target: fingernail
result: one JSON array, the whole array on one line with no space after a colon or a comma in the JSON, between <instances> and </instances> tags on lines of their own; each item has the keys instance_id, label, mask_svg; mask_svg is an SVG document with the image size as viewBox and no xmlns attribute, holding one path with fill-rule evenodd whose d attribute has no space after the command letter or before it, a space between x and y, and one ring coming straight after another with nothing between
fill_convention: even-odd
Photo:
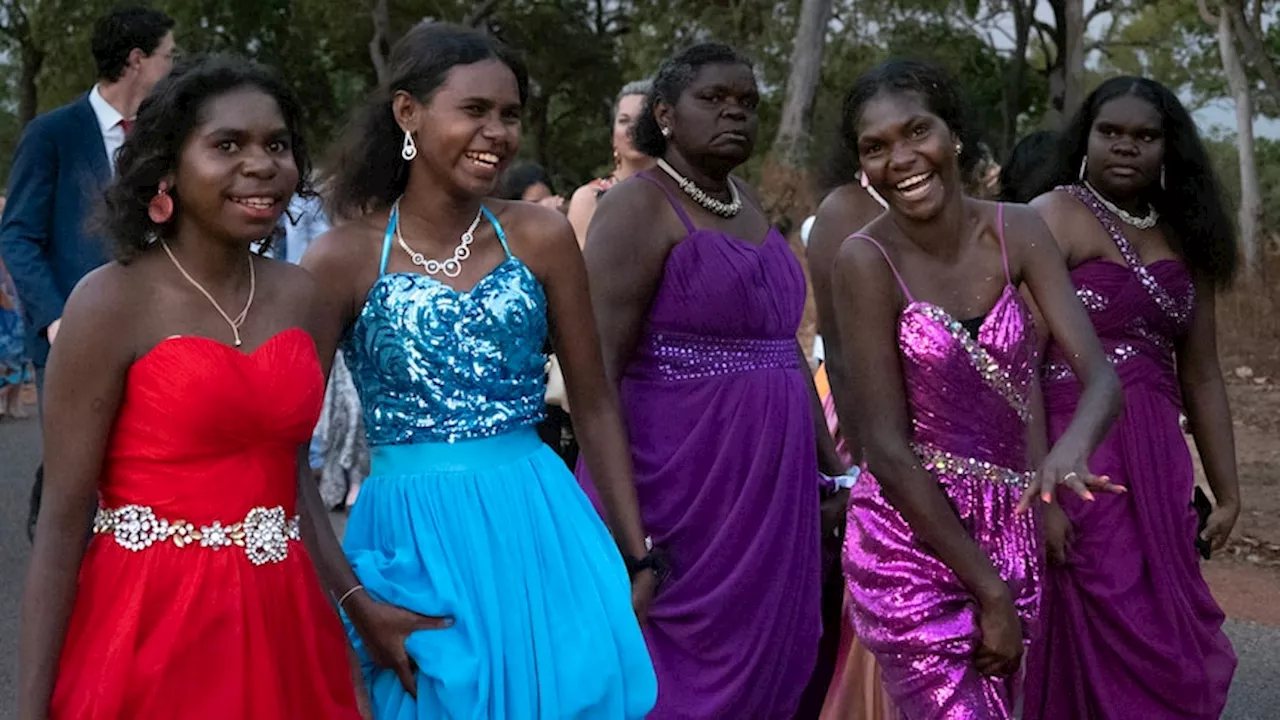
<instances>
[{"instance_id":1,"label":"fingernail","mask_svg":"<svg viewBox=\"0 0 1280 720\"><path fill-rule=\"evenodd\" d=\"M1046 503L1052 503L1052 493L1048 492L1044 492L1041 497L1042 501Z\"/></svg>"},{"instance_id":2,"label":"fingernail","mask_svg":"<svg viewBox=\"0 0 1280 720\"><path fill-rule=\"evenodd\" d=\"M1088 501L1094 501L1095 499L1094 495L1090 492L1086 491L1084 495L1084 498Z\"/></svg>"}]
</instances>

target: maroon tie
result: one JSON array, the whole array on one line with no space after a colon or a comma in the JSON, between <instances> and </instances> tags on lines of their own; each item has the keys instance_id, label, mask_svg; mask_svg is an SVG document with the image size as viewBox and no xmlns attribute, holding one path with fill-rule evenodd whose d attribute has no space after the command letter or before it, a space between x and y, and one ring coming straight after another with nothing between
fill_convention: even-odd
<instances>
[{"instance_id":1,"label":"maroon tie","mask_svg":"<svg viewBox=\"0 0 1280 720\"><path fill-rule=\"evenodd\" d=\"M119 124L122 128L127 137L128 133L129 134L134 122L133 120L125 119L120 119Z\"/></svg>"}]
</instances>

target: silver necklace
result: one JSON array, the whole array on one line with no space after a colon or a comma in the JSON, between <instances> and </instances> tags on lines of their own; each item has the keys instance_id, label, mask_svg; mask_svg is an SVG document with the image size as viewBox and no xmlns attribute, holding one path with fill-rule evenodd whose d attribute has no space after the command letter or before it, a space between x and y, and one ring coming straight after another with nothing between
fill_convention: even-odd
<instances>
[{"instance_id":1,"label":"silver necklace","mask_svg":"<svg viewBox=\"0 0 1280 720\"><path fill-rule=\"evenodd\" d=\"M717 215L728 218L734 216L739 213L742 207L742 203L735 184L731 178L728 179L731 202L721 201L712 197L692 181L682 175L660 157L656 164L677 183L683 192L705 209Z\"/></svg>"},{"instance_id":2,"label":"silver necklace","mask_svg":"<svg viewBox=\"0 0 1280 720\"><path fill-rule=\"evenodd\" d=\"M396 239L403 250L407 253L414 264L423 268L426 274L432 276L442 273L449 278L456 278L462 271L462 262L469 258L471 253L470 246L474 240L474 233L477 228L483 213L483 206L477 212L476 216L466 231L461 235L460 240L451 257L443 261L428 259L421 253L414 251L402 237L399 209L400 198L393 203L392 212L396 216L395 231Z\"/></svg>"},{"instance_id":3,"label":"silver necklace","mask_svg":"<svg viewBox=\"0 0 1280 720\"><path fill-rule=\"evenodd\" d=\"M1082 181L1085 188L1108 210L1125 223L1139 229L1145 230L1154 227L1159 219L1159 213L1154 207L1150 207L1146 215L1138 216L1128 212L1108 200L1087 181Z\"/></svg>"}]
</instances>

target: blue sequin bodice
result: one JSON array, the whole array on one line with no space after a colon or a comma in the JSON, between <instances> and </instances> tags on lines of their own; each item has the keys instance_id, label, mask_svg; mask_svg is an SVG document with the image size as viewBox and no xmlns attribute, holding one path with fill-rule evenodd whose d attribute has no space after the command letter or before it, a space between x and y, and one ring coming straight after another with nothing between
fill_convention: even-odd
<instances>
[{"instance_id":1,"label":"blue sequin bodice","mask_svg":"<svg viewBox=\"0 0 1280 720\"><path fill-rule=\"evenodd\" d=\"M508 253L508 258L467 292L458 291L426 275L414 273L381 274L370 290L364 306L343 344L344 356L361 400L367 436L372 446L421 442L447 442L488 437L535 424L543 418L544 408L547 323L546 298L540 283L520 260ZM494 217L489 216L505 245L505 239Z\"/></svg>"}]
</instances>

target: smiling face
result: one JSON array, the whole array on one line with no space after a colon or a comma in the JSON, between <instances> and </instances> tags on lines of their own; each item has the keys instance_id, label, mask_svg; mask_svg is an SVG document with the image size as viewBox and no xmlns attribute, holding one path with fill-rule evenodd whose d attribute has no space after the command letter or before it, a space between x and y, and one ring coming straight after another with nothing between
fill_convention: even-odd
<instances>
[{"instance_id":1,"label":"smiling face","mask_svg":"<svg viewBox=\"0 0 1280 720\"><path fill-rule=\"evenodd\" d=\"M654 111L660 126L671 128L668 144L675 147L686 159L732 169L751 157L757 133L759 95L754 75L750 67L742 64L713 63L700 67L691 82L672 107L660 101Z\"/></svg>"},{"instance_id":2,"label":"smiling face","mask_svg":"<svg viewBox=\"0 0 1280 720\"><path fill-rule=\"evenodd\" d=\"M1107 195L1118 200L1133 198L1158 185L1161 167L1164 159L1164 139L1162 118L1158 110L1148 101L1132 95L1125 95L1106 102L1099 109L1090 130L1087 149L1087 177L1091 184Z\"/></svg>"},{"instance_id":3,"label":"smiling face","mask_svg":"<svg viewBox=\"0 0 1280 720\"><path fill-rule=\"evenodd\" d=\"M857 145L860 165L870 184L897 212L914 219L928 219L939 212L950 195L961 191L960 174L957 160L956 139L944 121L930 111L921 94L910 91L881 91L864 104L857 128Z\"/></svg>"},{"instance_id":4,"label":"smiling face","mask_svg":"<svg viewBox=\"0 0 1280 720\"><path fill-rule=\"evenodd\" d=\"M519 149L521 125L521 103L516 76L507 65L495 58L471 64L455 66L449 70L445 81L424 106L403 92L396 96L393 106L398 125L413 134L419 154L412 162L444 186L468 195L485 196L492 194L500 175Z\"/></svg>"},{"instance_id":5,"label":"smiling face","mask_svg":"<svg viewBox=\"0 0 1280 720\"><path fill-rule=\"evenodd\" d=\"M618 109L614 119L612 138L614 152L623 160L633 162L642 162L645 156L633 147L630 137L630 131L636 119L642 111L645 96L637 94L623 96L618 103Z\"/></svg>"},{"instance_id":6,"label":"smiling face","mask_svg":"<svg viewBox=\"0 0 1280 720\"><path fill-rule=\"evenodd\" d=\"M210 98L201 109L200 119L181 149L173 182L181 199L180 225L194 224L207 234L246 244L270 236L298 185L299 173L293 153L292 135L275 99L257 88L245 87Z\"/></svg>"}]
</instances>

